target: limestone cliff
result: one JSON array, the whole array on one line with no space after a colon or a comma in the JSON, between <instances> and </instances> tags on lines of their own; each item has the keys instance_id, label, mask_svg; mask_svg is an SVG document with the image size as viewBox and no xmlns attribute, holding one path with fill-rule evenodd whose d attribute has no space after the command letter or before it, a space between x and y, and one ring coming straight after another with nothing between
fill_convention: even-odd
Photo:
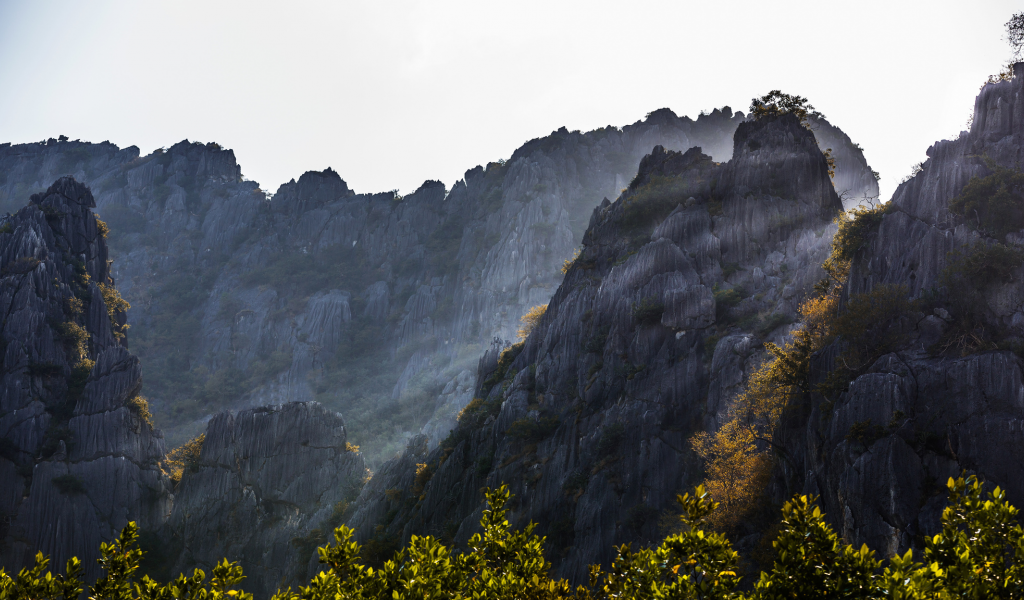
<instances>
[{"instance_id":1,"label":"limestone cliff","mask_svg":"<svg viewBox=\"0 0 1024 600\"><path fill-rule=\"evenodd\" d=\"M131 310L133 348L142 359L155 418L174 446L205 429L207 418L221 410L313 399L346 415L350 435L374 466L395 453L417 431L428 433L431 446L444 437L475 386L475 361L494 338L514 339L519 317L532 306L546 302L561 280L561 265L580 244L591 210L605 198L613 198L632 180L641 157L657 145L679 152L698 145L717 162L732 157L732 134L745 117L726 108L691 120L661 108L635 124L580 133L562 129L524 144L506 160L471 169L449 190L434 181L407 195L355 193L334 170L307 173L270 195L244 178L232 152L214 144L180 143L142 158L137 149L70 141L0 147L0 208L16 209L60 174L72 174L92 187L101 216L110 224L115 274ZM819 145L840 153L838 182L873 182L861 152L840 132L822 121L816 130Z\"/></svg>"},{"instance_id":2,"label":"limestone cliff","mask_svg":"<svg viewBox=\"0 0 1024 600\"><path fill-rule=\"evenodd\" d=\"M19 569L39 551L47 552L58 565L75 555L82 559L88 577L97 575L98 543L112 538L131 519L147 530L160 526L169 508L169 484L158 464L165 454L162 436L152 428L144 402L137 399L142 384L139 360L124 348L124 313L117 304L103 228L90 210L96 205L88 188L70 178L62 178L0 224L0 304L4 308L0 328L3 362L0 374L0 467L2 524L0 558L8 571Z\"/></svg>"},{"instance_id":3,"label":"limestone cliff","mask_svg":"<svg viewBox=\"0 0 1024 600\"><path fill-rule=\"evenodd\" d=\"M1000 223L1009 233L999 234L979 228L975 218L952 213L950 204L973 178L990 176L997 168L1020 170L1024 156L1024 63L1016 64L1014 79L984 86L976 99L973 127L955 139L938 142L929 149L921 172L897 188L890 206L853 261L846 294L849 299L889 286L902 286L918 304L892 329L902 334L902 343L892 352L867 365L832 404L817 396L802 428L791 432L798 452L787 475L791 486L818 493L845 538L855 544L865 542L887 554L919 545L922 535L935 535L945 498L944 481L966 470L1004 488L1013 504L1024 505L1024 458L1020 424L1024 418L1024 387L1019 349L1024 330L1024 266L1018 260L987 282L975 273L961 274L961 280L946 279L959 258L1002 244L1011 254L1024 246L1024 221ZM835 362L842 340L820 356L815 373L821 378L840 366ZM951 288L978 285L967 311L959 310L954 299L965 291ZM1000 268L993 258L979 265L979 270Z\"/></svg>"},{"instance_id":4,"label":"limestone cliff","mask_svg":"<svg viewBox=\"0 0 1024 600\"><path fill-rule=\"evenodd\" d=\"M676 494L697 483L701 468L688 448L688 437L705 427L714 428L716 415L729 402L762 340L781 340L795 316L797 305L823 275L818 265L828 256L834 217L843 206L830 181L827 165L811 131L789 114L779 119L742 123L735 132L732 160L719 164L696 147L680 153L658 147L641 161L638 174L614 203L604 202L594 210L581 252L550 301L546 314L525 342L500 355L498 345L481 360L477 398L465 410L458 429L433 452L422 439L413 441L405 455L384 465L365 488L350 521L361 539L402 540L412 533L431 532L462 543L475 531L481 507L481 487L508 483L516 495L513 524L540 523L561 574L582 581L588 564L609 561L615 543L656 540L662 533L657 522Z\"/></svg>"},{"instance_id":5,"label":"limestone cliff","mask_svg":"<svg viewBox=\"0 0 1024 600\"><path fill-rule=\"evenodd\" d=\"M360 489L367 474L357 450L347 443L344 419L314 402L242 410L236 414L222 413L211 419L197 464L187 470L175 492L174 509L161 536L166 542L161 557L169 575L199 567L209 572L224 556L241 564L247 577L242 587L262 598L269 598L278 588L308 583L310 562L316 563L316 546L326 543Z\"/></svg>"}]
</instances>

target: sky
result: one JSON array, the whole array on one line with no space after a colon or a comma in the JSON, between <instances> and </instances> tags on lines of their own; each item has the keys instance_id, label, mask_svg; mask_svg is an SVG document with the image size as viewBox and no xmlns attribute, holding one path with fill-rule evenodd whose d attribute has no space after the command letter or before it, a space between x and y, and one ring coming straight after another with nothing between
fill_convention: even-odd
<instances>
[{"instance_id":1,"label":"sky","mask_svg":"<svg viewBox=\"0 0 1024 600\"><path fill-rule=\"evenodd\" d=\"M971 115L978 88L1011 56L1002 25L1024 5L1000 0L905 2L900 0L823 2L633 1L628 2L492 1L230 1L0 0L0 142L31 142L57 136L138 146L144 154L186 139L232 148L245 176L269 191L309 170L336 169L356 192L413 191L430 178L452 185L472 166L507 157L524 142L565 126L570 130L629 125L662 106L691 117L724 105L746 111L752 98L776 89L803 96L864 148L868 163L880 173L883 200L936 140L955 138Z\"/></svg>"}]
</instances>

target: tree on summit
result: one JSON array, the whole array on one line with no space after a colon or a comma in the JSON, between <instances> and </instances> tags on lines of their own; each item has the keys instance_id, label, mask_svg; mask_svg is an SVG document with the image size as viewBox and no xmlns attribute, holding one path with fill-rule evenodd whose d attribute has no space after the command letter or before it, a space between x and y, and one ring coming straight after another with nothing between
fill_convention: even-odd
<instances>
[{"instance_id":1,"label":"tree on summit","mask_svg":"<svg viewBox=\"0 0 1024 600\"><path fill-rule=\"evenodd\" d=\"M1022 59L1022 51L1024 51L1024 11L1013 15L1005 24L1007 35L1007 40L1013 52L1012 59L1015 61Z\"/></svg>"},{"instance_id":2,"label":"tree on summit","mask_svg":"<svg viewBox=\"0 0 1024 600\"><path fill-rule=\"evenodd\" d=\"M808 99L798 95L791 95L784 93L780 90L773 90L764 96L752 99L751 105L749 110L755 119L761 119L767 117L776 117L791 113L797 116L803 126L808 127L808 116L822 119L826 117L808 103Z\"/></svg>"}]
</instances>

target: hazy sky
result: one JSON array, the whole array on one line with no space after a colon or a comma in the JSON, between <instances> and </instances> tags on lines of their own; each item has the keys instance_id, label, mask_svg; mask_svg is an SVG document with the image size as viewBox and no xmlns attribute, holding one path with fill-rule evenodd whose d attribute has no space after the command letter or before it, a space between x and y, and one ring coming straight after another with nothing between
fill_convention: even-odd
<instances>
[{"instance_id":1,"label":"hazy sky","mask_svg":"<svg viewBox=\"0 0 1024 600\"><path fill-rule=\"evenodd\" d=\"M181 140L214 141L233 149L245 175L270 190L307 170L334 167L356 191L415 190L425 179L439 179L449 186L473 166L509 156L522 143L565 125L570 130L629 124L661 106L689 116L724 105L746 111L752 97L776 88L808 97L817 109L864 147L869 163L881 173L884 199L935 140L953 137L964 127L981 83L1008 60L1002 25L1021 4L1008 1L711 2L402 1L342 2L0 1L0 142L28 142L59 136L137 146L145 153Z\"/></svg>"}]
</instances>

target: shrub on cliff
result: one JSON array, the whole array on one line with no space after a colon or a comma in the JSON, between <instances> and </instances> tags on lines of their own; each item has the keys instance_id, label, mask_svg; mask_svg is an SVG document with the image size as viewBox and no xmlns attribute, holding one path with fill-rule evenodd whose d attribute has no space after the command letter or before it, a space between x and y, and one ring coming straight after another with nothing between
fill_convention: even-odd
<instances>
[{"instance_id":1,"label":"shrub on cliff","mask_svg":"<svg viewBox=\"0 0 1024 600\"><path fill-rule=\"evenodd\" d=\"M520 318L522 325L517 332L518 339L521 341L525 340L540 321L546 312L548 304L534 306Z\"/></svg>"},{"instance_id":2,"label":"shrub on cliff","mask_svg":"<svg viewBox=\"0 0 1024 600\"><path fill-rule=\"evenodd\" d=\"M188 441L181 446L170 451L167 455L165 461L167 466L166 471L169 477L174 483L178 483L186 471L192 472L198 468L200 454L205 438L205 433Z\"/></svg>"},{"instance_id":3,"label":"shrub on cliff","mask_svg":"<svg viewBox=\"0 0 1024 600\"><path fill-rule=\"evenodd\" d=\"M960 216L983 232L1001 238L1010 232L1024 228L1024 172L999 166L989 161L989 166L994 172L984 177L973 177L958 195L949 201L949 211Z\"/></svg>"}]
</instances>

